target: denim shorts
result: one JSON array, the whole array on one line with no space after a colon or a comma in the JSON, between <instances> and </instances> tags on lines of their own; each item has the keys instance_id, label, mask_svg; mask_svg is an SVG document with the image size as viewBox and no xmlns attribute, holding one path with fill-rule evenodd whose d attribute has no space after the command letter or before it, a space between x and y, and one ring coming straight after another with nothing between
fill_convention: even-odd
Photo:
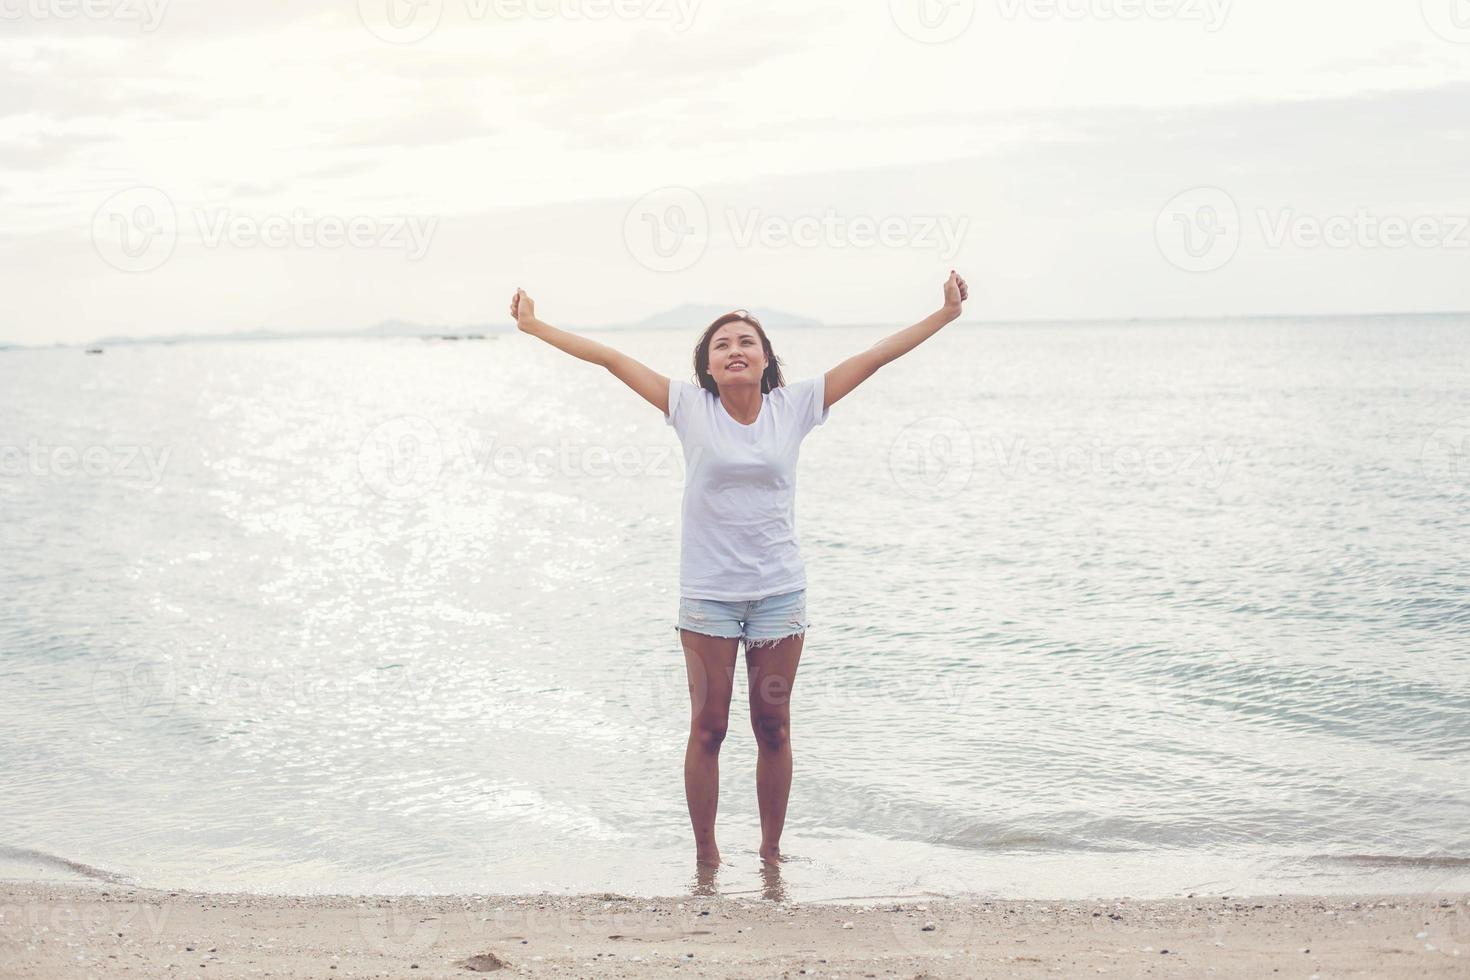
<instances>
[{"instance_id":1,"label":"denim shorts","mask_svg":"<svg viewBox=\"0 0 1470 980\"><path fill-rule=\"evenodd\" d=\"M809 624L806 614L806 589L801 589L754 600L734 601L680 597L677 630L681 629L722 638L743 638L747 649L771 644L787 637L805 632Z\"/></svg>"}]
</instances>

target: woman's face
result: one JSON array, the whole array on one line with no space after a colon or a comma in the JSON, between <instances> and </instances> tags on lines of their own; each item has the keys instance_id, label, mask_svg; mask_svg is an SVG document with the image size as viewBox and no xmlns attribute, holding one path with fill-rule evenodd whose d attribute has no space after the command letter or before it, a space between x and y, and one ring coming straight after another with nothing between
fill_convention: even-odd
<instances>
[{"instance_id":1,"label":"woman's face","mask_svg":"<svg viewBox=\"0 0 1470 980\"><path fill-rule=\"evenodd\" d=\"M764 349L759 336L753 326L743 321L736 321L721 326L711 338L709 350L709 371L717 385L752 383L758 385L767 365Z\"/></svg>"}]
</instances>

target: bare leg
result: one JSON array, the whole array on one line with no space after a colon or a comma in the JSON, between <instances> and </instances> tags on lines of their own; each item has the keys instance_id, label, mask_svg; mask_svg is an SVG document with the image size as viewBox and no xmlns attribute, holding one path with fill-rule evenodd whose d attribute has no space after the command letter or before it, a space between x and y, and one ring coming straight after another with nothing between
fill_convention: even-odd
<instances>
[{"instance_id":1,"label":"bare leg","mask_svg":"<svg viewBox=\"0 0 1470 980\"><path fill-rule=\"evenodd\" d=\"M750 697L751 724L758 743L757 790L762 832L761 859L772 863L781 861L779 846L788 803L793 767L790 743L790 696L805 636L799 634L770 645L746 650Z\"/></svg>"},{"instance_id":2,"label":"bare leg","mask_svg":"<svg viewBox=\"0 0 1470 980\"><path fill-rule=\"evenodd\" d=\"M684 766L685 788L699 865L718 865L721 857L714 837L719 788L719 751L726 734L739 639L714 637L681 629L680 634L685 656L691 702L691 721Z\"/></svg>"}]
</instances>

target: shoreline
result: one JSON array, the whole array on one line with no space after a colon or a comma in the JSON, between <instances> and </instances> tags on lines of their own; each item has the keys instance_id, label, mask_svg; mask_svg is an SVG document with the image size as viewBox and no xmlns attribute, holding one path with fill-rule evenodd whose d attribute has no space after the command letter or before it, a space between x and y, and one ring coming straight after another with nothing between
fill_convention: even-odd
<instances>
[{"instance_id":1,"label":"shoreline","mask_svg":"<svg viewBox=\"0 0 1470 980\"><path fill-rule=\"evenodd\" d=\"M1120 853L949 852L942 866L928 850L900 842L858 840L830 846L804 840L801 855L790 853L777 869L758 861L755 851L732 851L717 872L694 867L664 849L571 855L535 848L511 861L489 856L465 874L395 872L392 868L326 875L279 862L247 874L212 867L199 860L184 866L151 865L123 870L90 864L52 852L0 844L0 882L69 884L162 892L341 897L372 895L550 895L568 897L602 892L612 886L628 898L698 895L816 904L959 899L1029 901L1166 900L1198 895L1316 896L1326 898L1470 893L1470 858L1445 855L1319 854L1269 858L1138 852Z\"/></svg>"},{"instance_id":2,"label":"shoreline","mask_svg":"<svg viewBox=\"0 0 1470 980\"><path fill-rule=\"evenodd\" d=\"M1462 977L1470 968L1470 893L1248 896L1203 894L1174 899L1030 900L909 898L813 903L692 895L643 898L607 892L584 894L377 896L210 893L142 888L115 884L0 880L0 977L33 978L118 976L301 977L462 977L477 971L551 976L929 976L1137 976L1148 972L1221 977L1370 975L1376 977Z\"/></svg>"}]
</instances>

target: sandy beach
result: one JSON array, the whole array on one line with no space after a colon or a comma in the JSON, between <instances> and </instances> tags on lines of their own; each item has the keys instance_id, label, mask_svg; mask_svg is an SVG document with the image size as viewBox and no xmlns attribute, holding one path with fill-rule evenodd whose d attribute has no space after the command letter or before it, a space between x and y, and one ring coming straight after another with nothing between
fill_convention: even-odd
<instances>
[{"instance_id":1,"label":"sandy beach","mask_svg":"<svg viewBox=\"0 0 1470 980\"><path fill-rule=\"evenodd\" d=\"M864 900L858 904L797 904L715 897L637 898L612 894L569 896L318 897L174 892L112 886L6 882L0 885L0 974L6 978L139 977L461 977L479 972L549 976L871 977L1198 976L1231 977L1464 977L1470 969L1470 895L1282 897L1204 895L1159 901Z\"/></svg>"}]
</instances>

